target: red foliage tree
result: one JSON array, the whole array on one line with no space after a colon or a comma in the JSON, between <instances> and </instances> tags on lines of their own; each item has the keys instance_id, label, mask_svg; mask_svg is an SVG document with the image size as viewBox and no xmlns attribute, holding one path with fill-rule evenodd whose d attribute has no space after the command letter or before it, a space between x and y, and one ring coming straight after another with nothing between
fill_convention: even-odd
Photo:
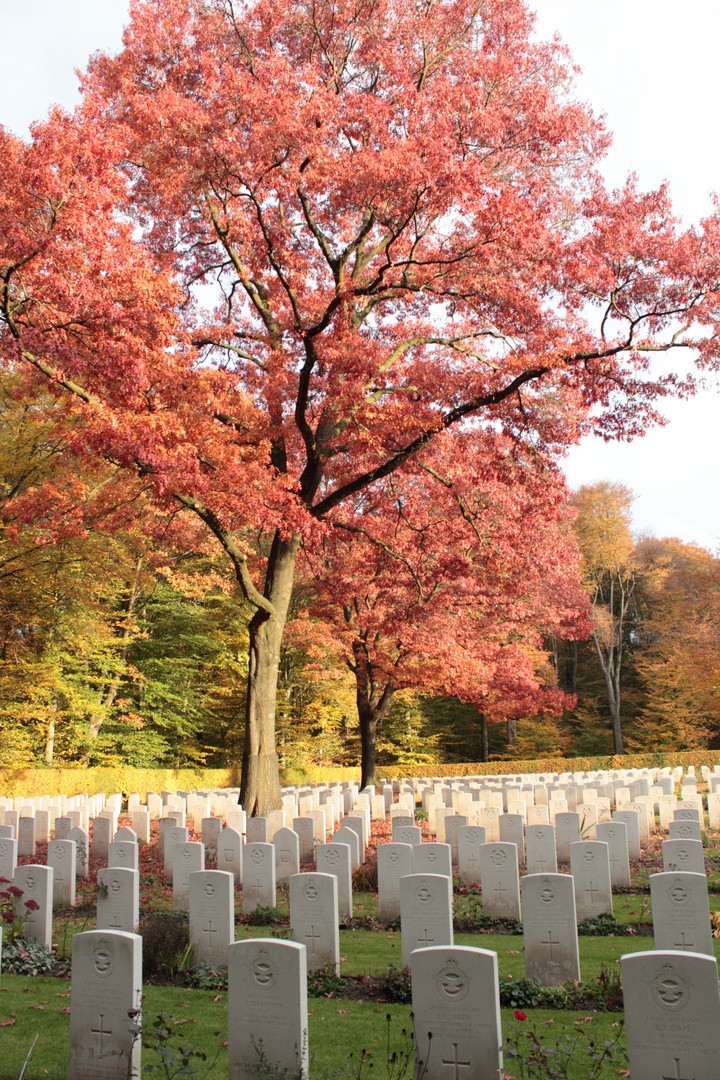
<instances>
[{"instance_id":1,"label":"red foliage tree","mask_svg":"<svg viewBox=\"0 0 720 1080\"><path fill-rule=\"evenodd\" d=\"M333 533L307 555L311 595L306 614L321 619L334 646L341 645L355 681L362 754L362 784L375 783L377 729L399 689L414 688L451 695L473 703L496 720L560 711L569 704L565 695L538 679L534 661L545 635L584 637L590 632L589 604L579 578L579 551L571 538L567 518L567 488L552 465L496 432L489 431L436 440L431 451L335 515Z\"/></svg>"},{"instance_id":2,"label":"red foliage tree","mask_svg":"<svg viewBox=\"0 0 720 1080\"><path fill-rule=\"evenodd\" d=\"M6 362L25 362L83 411L83 445L147 477L161 506L182 505L203 520L232 560L243 594L254 607L241 798L250 812L261 813L280 802L273 718L278 660L300 543L315 542L344 505L426 455L435 439L492 427L515 440L554 451L592 424L609 436L636 433L653 417L653 399L676 387L675 377L654 378L645 359L651 350L664 350L696 340L704 363L715 363L717 221L708 222L702 235L678 234L665 193L605 192L593 168L608 139L601 125L572 95L571 64L561 44L533 41L532 18L519 0L351 3L341 0L270 0L234 6L231 0L149 0L133 3L123 51L115 58L96 56L84 84L84 105L72 119L55 112L26 146L6 134L0 142L0 347ZM196 296L197 283L212 283L222 301L208 312Z\"/></svg>"}]
</instances>

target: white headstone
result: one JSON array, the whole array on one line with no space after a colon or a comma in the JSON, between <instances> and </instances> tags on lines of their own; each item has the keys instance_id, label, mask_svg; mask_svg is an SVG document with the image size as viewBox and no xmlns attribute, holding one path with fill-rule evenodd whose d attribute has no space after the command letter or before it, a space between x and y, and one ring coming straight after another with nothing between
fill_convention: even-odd
<instances>
[{"instance_id":1,"label":"white headstone","mask_svg":"<svg viewBox=\"0 0 720 1080\"><path fill-rule=\"evenodd\" d=\"M557 872L557 859L555 839L555 826L548 824L528 824L525 829L526 860L527 874L553 874Z\"/></svg>"},{"instance_id":2,"label":"white headstone","mask_svg":"<svg viewBox=\"0 0 720 1080\"><path fill-rule=\"evenodd\" d=\"M172 876L173 888L173 910L185 911L189 910L189 879L191 873L200 871L205 869L205 854L204 845L200 842L192 842L188 841L183 843L174 843L173 848L173 872Z\"/></svg>"},{"instance_id":3,"label":"white headstone","mask_svg":"<svg viewBox=\"0 0 720 1080\"><path fill-rule=\"evenodd\" d=\"M276 882L287 880L291 876L300 872L300 838L294 830L283 827L275 832L272 842L275 849L275 862Z\"/></svg>"},{"instance_id":4,"label":"white headstone","mask_svg":"<svg viewBox=\"0 0 720 1080\"><path fill-rule=\"evenodd\" d=\"M202 870L191 873L189 877L189 923L190 943L195 949L196 961L215 968L227 965L228 947L234 939L234 882L232 873L214 870Z\"/></svg>"},{"instance_id":5,"label":"white headstone","mask_svg":"<svg viewBox=\"0 0 720 1080\"><path fill-rule=\"evenodd\" d=\"M714 955L710 916L707 879L704 874L679 872L663 872L649 876L655 945L660 949L702 953L710 956Z\"/></svg>"},{"instance_id":6,"label":"white headstone","mask_svg":"<svg viewBox=\"0 0 720 1080\"><path fill-rule=\"evenodd\" d=\"M580 981L580 968L575 908L574 884L572 875L554 873L526 875L521 880L526 978L538 978L545 986L558 986L569 980L576 982Z\"/></svg>"},{"instance_id":7,"label":"white headstone","mask_svg":"<svg viewBox=\"0 0 720 1080\"><path fill-rule=\"evenodd\" d=\"M413 873L418 874L430 874L435 875L439 874L450 878L452 877L451 850L448 844L432 842L434 843L425 843L415 846L413 853Z\"/></svg>"},{"instance_id":8,"label":"white headstone","mask_svg":"<svg viewBox=\"0 0 720 1080\"><path fill-rule=\"evenodd\" d=\"M231 943L228 953L228 1080L254 1080L259 1074L258 1051L264 1056L266 1069L274 1075L292 1077L307 1077L309 1071L307 996L307 963L305 946L294 942L260 938Z\"/></svg>"},{"instance_id":9,"label":"white headstone","mask_svg":"<svg viewBox=\"0 0 720 1080\"><path fill-rule=\"evenodd\" d=\"M516 844L496 842L483 845L479 848L483 908L483 914L493 918L520 919L519 871Z\"/></svg>"},{"instance_id":10,"label":"white headstone","mask_svg":"<svg viewBox=\"0 0 720 1080\"><path fill-rule=\"evenodd\" d=\"M452 884L449 876L421 873L403 877L400 882L401 910L402 966L411 967L411 955L417 950L433 946L453 946L452 907Z\"/></svg>"},{"instance_id":11,"label":"white headstone","mask_svg":"<svg viewBox=\"0 0 720 1080\"><path fill-rule=\"evenodd\" d=\"M53 882L53 906L64 905L75 906L76 846L73 840L53 840L48 843L47 865L53 868L54 873Z\"/></svg>"},{"instance_id":12,"label":"white headstone","mask_svg":"<svg viewBox=\"0 0 720 1080\"><path fill-rule=\"evenodd\" d=\"M497 953L482 949L452 946L423 948L414 952L412 958L412 990L413 1024L416 1035L416 1075L426 1080L492 1080L503 1076L503 1064Z\"/></svg>"},{"instance_id":13,"label":"white headstone","mask_svg":"<svg viewBox=\"0 0 720 1080\"><path fill-rule=\"evenodd\" d=\"M459 828L457 833L458 851L458 869L460 877L465 885L480 884L480 868L479 849L487 840L486 830L483 826L467 825Z\"/></svg>"},{"instance_id":14,"label":"white headstone","mask_svg":"<svg viewBox=\"0 0 720 1080\"><path fill-rule=\"evenodd\" d=\"M331 874L337 878L338 886L338 914L345 919L351 919L353 914L352 873L351 850L347 844L339 843L317 844L316 853L317 872Z\"/></svg>"},{"instance_id":15,"label":"white headstone","mask_svg":"<svg viewBox=\"0 0 720 1080\"><path fill-rule=\"evenodd\" d=\"M97 879L97 930L120 930L136 934L139 921L139 874L136 869L111 867L98 870Z\"/></svg>"},{"instance_id":16,"label":"white headstone","mask_svg":"<svg viewBox=\"0 0 720 1080\"><path fill-rule=\"evenodd\" d=\"M378 916L381 921L390 922L400 915L400 878L413 873L413 845L398 843L384 843L378 845L377 851L378 869Z\"/></svg>"},{"instance_id":17,"label":"white headstone","mask_svg":"<svg viewBox=\"0 0 720 1080\"><path fill-rule=\"evenodd\" d=\"M130 1013L140 1009L141 995L142 941L138 935L119 931L96 930L77 934L73 937L69 1060L68 1075L75 1080L127 1080L140 1075L140 1039L132 1039Z\"/></svg>"},{"instance_id":18,"label":"white headstone","mask_svg":"<svg viewBox=\"0 0 720 1080\"><path fill-rule=\"evenodd\" d=\"M705 874L705 866L702 841L698 840L690 840L672 839L662 842L663 870L668 871L676 871Z\"/></svg>"},{"instance_id":19,"label":"white headstone","mask_svg":"<svg viewBox=\"0 0 720 1080\"><path fill-rule=\"evenodd\" d=\"M217 843L217 869L232 873L236 886L242 883L241 865L242 836L237 829L230 825L221 831Z\"/></svg>"},{"instance_id":20,"label":"white headstone","mask_svg":"<svg viewBox=\"0 0 720 1080\"><path fill-rule=\"evenodd\" d=\"M22 895L15 900L15 915L23 922L21 936L27 940L36 940L49 949L52 945L53 867L31 864L16 868L13 884L22 891Z\"/></svg>"},{"instance_id":21,"label":"white headstone","mask_svg":"<svg viewBox=\"0 0 720 1080\"><path fill-rule=\"evenodd\" d=\"M260 906L267 907L276 907L275 848L271 843L252 843L244 844L241 852L243 892L243 912L246 916Z\"/></svg>"},{"instance_id":22,"label":"white headstone","mask_svg":"<svg viewBox=\"0 0 720 1080\"><path fill-rule=\"evenodd\" d=\"M339 974L340 967L337 877L333 875L314 872L293 875L289 881L290 935L292 940L307 947L307 965L310 970L329 965Z\"/></svg>"},{"instance_id":23,"label":"white headstone","mask_svg":"<svg viewBox=\"0 0 720 1080\"><path fill-rule=\"evenodd\" d=\"M575 882L575 900L578 923L605 913L613 914L609 854L608 844L598 841L579 841L570 845L570 869Z\"/></svg>"},{"instance_id":24,"label":"white headstone","mask_svg":"<svg viewBox=\"0 0 720 1080\"><path fill-rule=\"evenodd\" d=\"M716 959L708 956L670 951L650 951L625 955L621 959L625 1022L631 1080L717 1080L720 1055L720 1000Z\"/></svg>"}]
</instances>

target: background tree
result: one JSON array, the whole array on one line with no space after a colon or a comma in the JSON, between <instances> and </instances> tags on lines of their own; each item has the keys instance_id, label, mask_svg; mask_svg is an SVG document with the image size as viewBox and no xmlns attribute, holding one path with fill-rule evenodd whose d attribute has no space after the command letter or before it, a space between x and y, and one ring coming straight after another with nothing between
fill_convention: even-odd
<instances>
[{"instance_id":1,"label":"background tree","mask_svg":"<svg viewBox=\"0 0 720 1080\"><path fill-rule=\"evenodd\" d=\"M641 582L638 600L643 614L635 663L642 688L642 698L634 721L629 729L628 744L634 749L641 746L661 750L692 749L717 745L720 728L717 721L720 710L720 562L716 556L697 545L683 543L676 539L643 538L636 546L635 557Z\"/></svg>"},{"instance_id":2,"label":"background tree","mask_svg":"<svg viewBox=\"0 0 720 1080\"><path fill-rule=\"evenodd\" d=\"M573 494L572 503L577 512L574 529L583 555L582 574L593 605L593 623L592 638L604 678L612 727L614 754L623 754L621 711L621 676L624 657L628 649L633 628L630 622L635 610L635 574L634 545L631 530L631 508L634 495L625 485L605 481L582 486Z\"/></svg>"},{"instance_id":3,"label":"background tree","mask_svg":"<svg viewBox=\"0 0 720 1080\"><path fill-rule=\"evenodd\" d=\"M313 593L308 610L327 624L354 676L362 754L362 784L375 783L377 732L399 690L451 693L505 720L513 743L517 717L546 710L561 711L567 700L538 675L543 631L576 636L589 632L587 599L580 586L577 549L570 535L566 513L567 488L553 466L494 432L486 432L464 438L460 454L439 442L421 465L375 487L372 499L358 500L357 513L335 518L335 531L316 552L307 553Z\"/></svg>"},{"instance_id":4,"label":"background tree","mask_svg":"<svg viewBox=\"0 0 720 1080\"><path fill-rule=\"evenodd\" d=\"M573 95L570 61L560 44L533 41L531 16L518 0L482 4L456 0L420 7L407 0L387 0L372 6L280 0L235 7L225 0L149 0L134 4L122 54L93 60L80 112L36 126L29 147L5 133L0 141L0 258L1 356L28 364L57 391L73 395L82 418L82 444L144 478L162 509L178 503L205 523L231 560L243 595L255 612L250 624L242 800L252 814L280 804L275 721L277 677L299 546L320 543L325 526L351 500L423 457L435 439L492 426L520 442L553 450L592 426L608 435L634 434L653 418L653 398L676 386L675 376L650 377L641 354L696 343L703 363L716 361L717 222L678 236L666 193L604 192L593 165L608 141L602 127ZM192 300L196 283L215 283L223 299L213 313ZM254 529L264 533L259 549L245 539ZM586 318L587 304L597 311L597 327Z\"/></svg>"}]
</instances>

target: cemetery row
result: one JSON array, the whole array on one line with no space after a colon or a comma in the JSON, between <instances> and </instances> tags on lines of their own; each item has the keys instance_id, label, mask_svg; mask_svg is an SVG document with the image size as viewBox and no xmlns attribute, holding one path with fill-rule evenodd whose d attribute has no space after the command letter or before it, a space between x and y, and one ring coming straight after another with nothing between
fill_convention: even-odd
<instances>
[{"instance_id":1,"label":"cemetery row","mask_svg":"<svg viewBox=\"0 0 720 1080\"><path fill-rule=\"evenodd\" d=\"M715 959L693 953L653 951L624 955L621 962L626 1005L626 1027L631 1079L639 1080L715 1080L720 1042L720 1000ZM416 1077L428 1080L496 1080L504 1075L497 956L493 951L464 946L434 946L416 950L412 956L412 1005L415 1031ZM283 1076L308 1076L306 946L296 943L262 938L236 942L228 948L228 1078L237 1080L258 1075L257 1046L267 1048L267 1062ZM140 1061L141 937L121 931L88 931L74 937L69 1073L73 1080L123 1080L140 1075Z\"/></svg>"},{"instance_id":2,"label":"cemetery row","mask_svg":"<svg viewBox=\"0 0 720 1080\"><path fill-rule=\"evenodd\" d=\"M89 852L109 865L98 871L97 931L75 935L71 1035L75 1065L70 1075L119 1076L119 1072L98 1072L98 1057L109 1068L119 1052L111 1036L124 1037L121 1018L139 994L139 839L148 838L150 817L159 817L159 838L166 876L173 880L173 907L190 911L190 934L199 962L227 967L230 998L254 1030L256 1042L263 1017L299 1017L288 1029L293 1055L306 1053L306 1041L297 1031L303 1030L305 982L273 1008L266 1003L258 987L276 984L283 993L296 979L272 974L282 964L339 969L339 918L352 916L351 873L367 853L371 819L392 821L393 841L378 846L379 915L386 920L401 916L403 963L412 969L416 1031L430 1031L424 1018L424 997L437 1000L427 1023L436 1026L432 1065L418 1042L425 1075L497 1076L500 1047L496 954L453 946L451 865L482 888L484 914L519 919L522 911L527 973L549 986L580 978L576 923L612 908L612 886L629 884L629 863L655 823L656 812L669 834L663 845L664 871L651 877L656 950L623 960L624 991L649 955L656 958L652 999L663 1034L652 1040L661 1055L670 1047L677 1055L658 1066L680 1076L690 1052L688 1041L673 1033L668 1043L665 1010L672 995L680 995L672 1008L684 1012L691 996L687 974L714 966L701 830L704 828L704 805L687 777L680 802L664 822L656 804L675 797L676 775L520 777L385 785L380 793L351 786L285 791L284 809L266 819L245 819L235 791L148 793L144 807L132 794L128 806L134 825L118 828L120 796L74 797L37 806L38 800L6 804L0 826L0 877L12 878L23 896L26 934L49 943L53 901L72 905L76 876L87 874ZM292 942L234 942L234 886L241 886L245 914L258 905L274 906L277 878L288 877ZM47 864L16 864L23 831L33 841L31 826L52 817L55 839L47 839ZM232 1011L230 1076L252 1075L244 1058L250 1036ZM119 992L112 981L87 994L87 1009L98 1017L82 1018L85 989L93 980L122 972L132 990ZM417 801L422 800L433 840L425 840L414 820ZM703 1052L691 1055L687 1067L701 1077ZM202 841L190 841L187 821L190 817ZM637 1058L632 1077L650 1076ZM637 1029L652 1023L650 1002ZM717 975L708 1008L718 1005ZM557 874L558 863L569 861L570 874ZM269 946L289 946L292 954L269 951ZM206 855L222 869L206 869ZM318 866L300 874L301 862Z\"/></svg>"}]
</instances>

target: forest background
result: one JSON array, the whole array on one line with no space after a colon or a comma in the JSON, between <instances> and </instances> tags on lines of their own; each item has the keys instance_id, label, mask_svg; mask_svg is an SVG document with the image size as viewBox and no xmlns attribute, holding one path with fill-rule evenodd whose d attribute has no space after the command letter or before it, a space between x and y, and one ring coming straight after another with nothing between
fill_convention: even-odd
<instances>
[{"instance_id":1,"label":"forest background","mask_svg":"<svg viewBox=\"0 0 720 1080\"><path fill-rule=\"evenodd\" d=\"M112 501L113 529L105 528L109 505L99 501L95 516L84 506L82 535L70 526L72 517L33 525L14 520L13 499L36 488L45 492L63 441L54 426L55 401L18 399L7 373L0 383L0 480L6 493L0 541L0 767L104 765L227 768L241 758L247 674L247 627L252 611L238 595L232 573L207 542L206 551L181 547L181 531L172 518L142 522L136 503L120 508ZM574 640L545 635L532 658L539 688L562 690L570 707L537 715L512 714L423 688L437 680L432 656L415 669L415 685L397 689L378 728L378 765L439 763L606 755L614 753L613 712L627 752L720 749L720 560L713 551L675 539L632 535L632 492L622 484L605 482L582 487L572 495L573 533L583 553L582 580L593 609L591 633ZM282 768L357 764L361 757L353 655L332 624L308 613L317 602L318 582L309 563L292 605L290 631L283 649L277 711L278 751ZM87 462L75 463L89 502L113 485L106 469L88 477ZM118 512L131 523L117 528ZM74 483L64 471L63 486Z\"/></svg>"}]
</instances>

